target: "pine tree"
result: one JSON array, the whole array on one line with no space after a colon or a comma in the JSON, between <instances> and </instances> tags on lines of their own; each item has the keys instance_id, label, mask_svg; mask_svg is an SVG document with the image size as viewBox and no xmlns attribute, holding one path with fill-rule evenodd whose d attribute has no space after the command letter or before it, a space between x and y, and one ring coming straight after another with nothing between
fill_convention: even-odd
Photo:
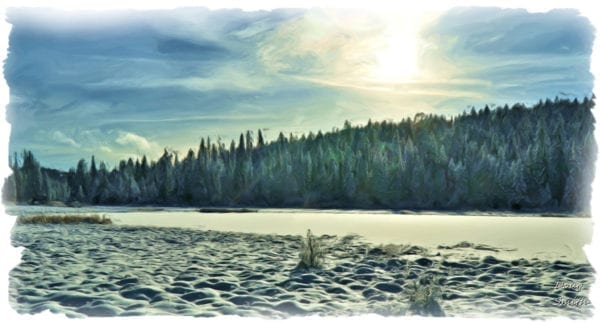
<instances>
[{"instance_id":1,"label":"pine tree","mask_svg":"<svg viewBox=\"0 0 600 323\"><path fill-rule=\"evenodd\" d=\"M109 173L103 162L97 170L95 156L91 156L90 169L82 158L68 173L42 168L30 151L23 151L21 164L15 156L10 162L13 173L5 182L4 196L21 202L38 203L49 199L72 200L96 204L161 203L172 205L246 205L288 207L330 207L436 209L442 208L477 209L540 209L574 211L588 210L597 147L594 137L593 99L571 100L557 98L538 102L532 109L521 104L478 110L472 109L452 118L421 113L398 122L368 120L367 126L353 126L347 121L341 130L285 136L281 131L274 142L266 143L262 131L258 130L256 145L251 131L242 132L237 143L233 139L228 147L220 140L201 139L197 155L190 149L183 160L166 149L157 161L127 159L122 161Z\"/></svg>"}]
</instances>

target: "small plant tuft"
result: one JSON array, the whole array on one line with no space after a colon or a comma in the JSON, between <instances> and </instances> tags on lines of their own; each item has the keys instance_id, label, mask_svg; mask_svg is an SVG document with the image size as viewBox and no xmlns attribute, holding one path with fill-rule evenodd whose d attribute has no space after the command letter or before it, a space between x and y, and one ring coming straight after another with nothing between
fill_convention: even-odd
<instances>
[{"instance_id":1,"label":"small plant tuft","mask_svg":"<svg viewBox=\"0 0 600 323\"><path fill-rule=\"evenodd\" d=\"M414 315L426 316L443 317L445 314L438 301L441 290L432 276L427 276L413 282L412 289L409 293L409 297L410 305L408 311Z\"/></svg>"},{"instance_id":2,"label":"small plant tuft","mask_svg":"<svg viewBox=\"0 0 600 323\"><path fill-rule=\"evenodd\" d=\"M324 261L324 254L323 247L321 241L317 237L313 235L310 229L309 229L304 240L299 255L300 261L296 269L302 269L307 270L314 269L318 269L322 268Z\"/></svg>"},{"instance_id":3,"label":"small plant tuft","mask_svg":"<svg viewBox=\"0 0 600 323\"><path fill-rule=\"evenodd\" d=\"M111 219L105 215L100 216L96 214L92 215L48 215L26 216L21 216L17 218L17 223L20 224L112 224Z\"/></svg>"}]
</instances>

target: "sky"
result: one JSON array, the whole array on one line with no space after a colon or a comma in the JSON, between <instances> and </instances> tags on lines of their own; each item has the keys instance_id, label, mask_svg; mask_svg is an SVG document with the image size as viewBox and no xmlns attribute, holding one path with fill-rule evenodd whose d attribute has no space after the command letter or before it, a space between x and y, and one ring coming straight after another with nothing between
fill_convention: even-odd
<instances>
[{"instance_id":1,"label":"sky","mask_svg":"<svg viewBox=\"0 0 600 323\"><path fill-rule=\"evenodd\" d=\"M217 10L195 7L170 10L72 11L44 8L8 8L7 19L12 26L3 74L11 91L5 117L12 126L9 151L32 150L43 165L64 170L75 166L79 159L94 156L113 167L122 158L147 156L156 159L166 147L185 155L189 148L197 149L201 137L221 138L226 145L245 131L262 129L268 141L275 139L280 132L298 134L342 128L345 120L362 125L369 120L400 120L420 112L455 115L473 106L480 108L487 104L533 103L545 98L590 96L593 88L590 60L595 31L589 21L575 10L557 9L541 13L529 13L523 9L503 9L491 7L459 7L444 11L413 9L378 11L347 9L280 9L267 11Z\"/></svg>"}]
</instances>

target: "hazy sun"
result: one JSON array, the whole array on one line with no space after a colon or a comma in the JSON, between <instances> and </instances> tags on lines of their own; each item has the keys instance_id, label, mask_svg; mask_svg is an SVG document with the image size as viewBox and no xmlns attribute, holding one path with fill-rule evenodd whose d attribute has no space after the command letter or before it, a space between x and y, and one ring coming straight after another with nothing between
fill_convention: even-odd
<instances>
[{"instance_id":1,"label":"hazy sun","mask_svg":"<svg viewBox=\"0 0 600 323\"><path fill-rule=\"evenodd\" d=\"M414 20L408 20L404 16L402 20L397 19L390 22L377 47L374 54L376 62L374 65L371 76L374 81L386 83L392 83L406 81L414 77L418 73L417 64L417 39L418 27Z\"/></svg>"}]
</instances>

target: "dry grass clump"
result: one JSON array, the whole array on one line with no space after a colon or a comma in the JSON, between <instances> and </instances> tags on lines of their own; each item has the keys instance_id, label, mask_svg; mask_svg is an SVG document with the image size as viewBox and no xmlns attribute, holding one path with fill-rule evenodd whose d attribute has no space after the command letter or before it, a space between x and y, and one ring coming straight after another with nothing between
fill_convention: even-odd
<instances>
[{"instance_id":1,"label":"dry grass clump","mask_svg":"<svg viewBox=\"0 0 600 323\"><path fill-rule=\"evenodd\" d=\"M300 261L297 267L299 269L305 269L305 270L322 268L324 260L324 252L323 247L320 240L312 234L310 228L307 232L306 238L304 240L300 252Z\"/></svg>"},{"instance_id":2,"label":"dry grass clump","mask_svg":"<svg viewBox=\"0 0 600 323\"><path fill-rule=\"evenodd\" d=\"M409 293L409 299L410 303L409 308L409 312L414 315L426 316L443 317L445 314L439 303L439 301L441 290L439 286L439 282L430 276L419 280L415 280Z\"/></svg>"},{"instance_id":3,"label":"dry grass clump","mask_svg":"<svg viewBox=\"0 0 600 323\"><path fill-rule=\"evenodd\" d=\"M19 224L84 224L112 224L112 220L105 215L100 216L96 214L92 215L46 215L26 216L22 216L18 217L17 222Z\"/></svg>"}]
</instances>

